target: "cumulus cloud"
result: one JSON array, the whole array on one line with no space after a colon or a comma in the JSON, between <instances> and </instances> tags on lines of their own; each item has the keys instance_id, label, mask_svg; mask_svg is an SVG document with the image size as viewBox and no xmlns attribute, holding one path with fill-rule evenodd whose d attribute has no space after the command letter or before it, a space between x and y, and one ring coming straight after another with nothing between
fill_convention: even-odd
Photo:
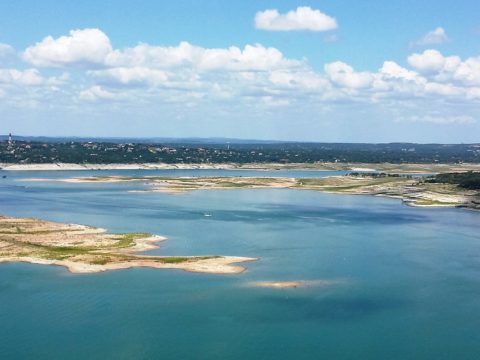
<instances>
[{"instance_id":1,"label":"cumulus cloud","mask_svg":"<svg viewBox=\"0 0 480 360\"><path fill-rule=\"evenodd\" d=\"M69 91L66 83L68 79L68 75L64 74L59 74L56 76L47 77L41 74L39 70L32 68L28 69L0 68L0 96L2 100L0 106L3 108L7 106L18 109L31 109L43 106L47 107L54 106L62 101L57 96L59 92L65 94Z\"/></svg>"},{"instance_id":2,"label":"cumulus cloud","mask_svg":"<svg viewBox=\"0 0 480 360\"><path fill-rule=\"evenodd\" d=\"M448 41L448 37L445 31L442 27L437 27L437 28L429 32L413 43L412 45L417 46L422 46L429 45L440 44L444 43Z\"/></svg>"},{"instance_id":3,"label":"cumulus cloud","mask_svg":"<svg viewBox=\"0 0 480 360\"><path fill-rule=\"evenodd\" d=\"M381 74L386 78L402 79L412 81L418 81L418 73L407 69L402 67L396 63L392 61L385 61L382 67L379 71L380 75Z\"/></svg>"},{"instance_id":4,"label":"cumulus cloud","mask_svg":"<svg viewBox=\"0 0 480 360\"><path fill-rule=\"evenodd\" d=\"M295 31L304 30L308 31L321 32L336 29L338 26L335 18L327 15L318 10L313 9L307 6L303 6L284 14L279 13L279 11L275 9L271 9L257 12L255 16L255 25L257 29L272 31Z\"/></svg>"},{"instance_id":5,"label":"cumulus cloud","mask_svg":"<svg viewBox=\"0 0 480 360\"><path fill-rule=\"evenodd\" d=\"M459 56L445 56L436 50L429 49L424 51L422 54L413 54L408 57L409 64L420 72L438 82L444 82L442 83L453 82L460 83L466 86L476 86L480 85L480 57L471 57L463 61Z\"/></svg>"},{"instance_id":6,"label":"cumulus cloud","mask_svg":"<svg viewBox=\"0 0 480 360\"><path fill-rule=\"evenodd\" d=\"M333 83L348 88L354 89L358 89L365 88L371 85L373 78L372 74L365 72L355 72L353 68L349 65L343 62L338 61L332 63L326 64L324 68L327 75Z\"/></svg>"},{"instance_id":7,"label":"cumulus cloud","mask_svg":"<svg viewBox=\"0 0 480 360\"><path fill-rule=\"evenodd\" d=\"M105 33L98 29L84 29L82 30L71 30L68 36L62 36L55 39L51 36L47 36L43 40L28 48L23 52L22 56L25 61L40 67L58 67L71 66L88 67L103 64L107 55L113 50L109 39Z\"/></svg>"},{"instance_id":8,"label":"cumulus cloud","mask_svg":"<svg viewBox=\"0 0 480 360\"><path fill-rule=\"evenodd\" d=\"M117 74L125 76L126 70L121 68L137 68L136 72L140 75L140 68L149 68L168 69L189 67L204 71L228 70L233 71L267 71L275 68L283 68L302 65L302 61L286 59L278 49L257 44L252 45L248 44L242 49L235 46L227 48L205 48L193 45L187 42L182 42L177 46L166 47L143 44L128 48L113 50L109 38L101 31L97 29L84 29L82 30L71 30L69 36L62 36L56 39L49 36L33 46L27 48L22 54L23 60L39 67L56 67L107 68L118 67Z\"/></svg>"},{"instance_id":9,"label":"cumulus cloud","mask_svg":"<svg viewBox=\"0 0 480 360\"><path fill-rule=\"evenodd\" d=\"M0 91L4 98L10 96L13 88L25 87L40 104L42 94L47 94L45 100L62 93L76 104L78 100L95 103L129 101L133 104L186 103L190 105L211 103L222 104L230 102L240 106L286 106L320 104L325 105L350 102L370 104L404 104L406 108L419 101L431 103L459 103L480 104L480 56L463 59L457 56L447 56L437 50L429 49L410 55L405 65L389 60L383 62L378 69L355 69L347 62L337 61L326 64L322 70L314 69L307 60L286 57L279 49L258 44L220 48L208 48L184 42L174 46L166 46L141 43L135 46L113 49L108 36L98 29L72 30L68 35L56 38L48 37L25 50L22 55L24 60L39 67L51 67L44 72L55 77L43 77L39 69L0 69ZM453 117L457 120L437 120L437 123L468 123L467 120ZM419 121L434 123L433 114L429 117ZM20 89L17 98L22 98ZM69 70L74 70L69 78Z\"/></svg>"},{"instance_id":10,"label":"cumulus cloud","mask_svg":"<svg viewBox=\"0 0 480 360\"><path fill-rule=\"evenodd\" d=\"M247 45L242 49L238 47L234 46L227 48L205 48L193 45L187 42L181 42L178 46L170 47L166 47L143 44L122 50L116 50L110 53L105 60L105 64L109 66L146 66L155 68L168 69L182 67L195 68L202 71L215 71L219 70L240 71L265 71L280 68L285 68L302 65L302 61L286 59L278 49L270 47L265 47L261 44Z\"/></svg>"},{"instance_id":11,"label":"cumulus cloud","mask_svg":"<svg viewBox=\"0 0 480 360\"><path fill-rule=\"evenodd\" d=\"M457 56L453 56L447 57L443 56L439 51L433 49L429 49L420 54L414 53L408 57L408 63L419 71L428 73L429 72L453 71L461 63L461 59Z\"/></svg>"}]
</instances>

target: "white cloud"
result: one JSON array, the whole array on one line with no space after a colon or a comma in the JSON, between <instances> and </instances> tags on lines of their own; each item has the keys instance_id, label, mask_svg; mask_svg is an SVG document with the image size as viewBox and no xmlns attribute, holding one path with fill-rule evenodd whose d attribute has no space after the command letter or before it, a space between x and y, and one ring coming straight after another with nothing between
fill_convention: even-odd
<instances>
[{"instance_id":1,"label":"white cloud","mask_svg":"<svg viewBox=\"0 0 480 360\"><path fill-rule=\"evenodd\" d=\"M257 12L255 18L255 25L257 29L272 31L291 31L306 30L310 31L321 32L336 29L338 25L337 24L336 19L325 14L318 10L313 9L307 6L302 6L285 14L281 14L275 9L271 9Z\"/></svg>"},{"instance_id":2,"label":"white cloud","mask_svg":"<svg viewBox=\"0 0 480 360\"><path fill-rule=\"evenodd\" d=\"M68 77L66 74L60 74L57 76L45 77L36 69L26 69L0 68L0 92L2 100L0 103L0 107L5 106L9 106L16 109L31 109L41 107L46 107L55 106L62 101L58 95L60 93L66 94L69 92L67 83Z\"/></svg>"},{"instance_id":3,"label":"white cloud","mask_svg":"<svg viewBox=\"0 0 480 360\"><path fill-rule=\"evenodd\" d=\"M1 43L0 44L0 61L2 61L7 60L15 55L15 51L13 47L7 44Z\"/></svg>"},{"instance_id":4,"label":"white cloud","mask_svg":"<svg viewBox=\"0 0 480 360\"><path fill-rule=\"evenodd\" d=\"M426 115L418 115L400 118L396 121L403 122L401 121L416 122L420 122L436 124L442 124L446 125L453 124L461 124L459 125L468 124L473 124L477 121L472 116L464 115L445 116L440 114L428 114Z\"/></svg>"},{"instance_id":5,"label":"white cloud","mask_svg":"<svg viewBox=\"0 0 480 360\"><path fill-rule=\"evenodd\" d=\"M385 61L381 68L375 73L373 75L375 79L372 85L373 97L377 99L380 97L403 98L405 97L420 96L423 91L425 84L429 81L415 71L404 68L392 61Z\"/></svg>"},{"instance_id":6,"label":"white cloud","mask_svg":"<svg viewBox=\"0 0 480 360\"><path fill-rule=\"evenodd\" d=\"M50 36L45 37L42 41L37 43L33 46L27 48L24 52L22 56L25 61L40 67L58 67L71 66L88 67L103 64L106 57L112 50L109 38L100 29L84 29L82 30L71 30L68 36L62 36L56 39Z\"/></svg>"},{"instance_id":7,"label":"white cloud","mask_svg":"<svg viewBox=\"0 0 480 360\"><path fill-rule=\"evenodd\" d=\"M429 32L413 43L412 45L419 46L429 45L440 44L444 43L448 41L448 37L445 31L442 27L437 27L437 28Z\"/></svg>"},{"instance_id":8,"label":"white cloud","mask_svg":"<svg viewBox=\"0 0 480 360\"><path fill-rule=\"evenodd\" d=\"M379 70L380 74L387 78L401 79L405 80L414 81L418 81L418 73L404 68L392 61L385 61L381 69Z\"/></svg>"},{"instance_id":9,"label":"white cloud","mask_svg":"<svg viewBox=\"0 0 480 360\"><path fill-rule=\"evenodd\" d=\"M454 86L450 84L444 84L432 82L425 84L425 92L428 94L432 94L448 96L454 96L461 95L465 92L461 88Z\"/></svg>"},{"instance_id":10,"label":"white cloud","mask_svg":"<svg viewBox=\"0 0 480 360\"><path fill-rule=\"evenodd\" d=\"M40 67L70 67L74 66L84 68L148 68L168 69L181 68L191 68L200 71L216 71L220 70L237 71L268 71L274 69L302 66L303 60L287 60L278 49L257 44L253 45L247 44L243 49L233 46L226 48L205 48L193 45L187 42L182 42L177 46L166 47L143 44L128 48L113 50L108 37L101 31L97 29L85 29L83 30L71 30L69 36L62 36L56 39L49 36L33 46L29 47L24 51L22 56L25 61Z\"/></svg>"},{"instance_id":11,"label":"white cloud","mask_svg":"<svg viewBox=\"0 0 480 360\"><path fill-rule=\"evenodd\" d=\"M104 89L100 86L96 85L85 90L81 91L79 95L80 99L89 101L108 100L114 100L118 98L118 95L114 93Z\"/></svg>"},{"instance_id":12,"label":"white cloud","mask_svg":"<svg viewBox=\"0 0 480 360\"><path fill-rule=\"evenodd\" d=\"M480 100L480 87L473 87L475 88L471 88L467 89L467 99L472 100Z\"/></svg>"},{"instance_id":13,"label":"white cloud","mask_svg":"<svg viewBox=\"0 0 480 360\"><path fill-rule=\"evenodd\" d=\"M166 82L168 78L167 74L163 70L152 69L144 67L134 67L130 68L126 67L118 67L115 68L104 70L91 71L90 74L102 82L112 85L146 86L157 86Z\"/></svg>"},{"instance_id":14,"label":"white cloud","mask_svg":"<svg viewBox=\"0 0 480 360\"><path fill-rule=\"evenodd\" d=\"M454 79L462 82L469 85L480 85L480 56L475 58L469 58L463 62L460 63L455 69L454 76L453 74Z\"/></svg>"},{"instance_id":15,"label":"white cloud","mask_svg":"<svg viewBox=\"0 0 480 360\"><path fill-rule=\"evenodd\" d=\"M259 44L254 45L246 45L243 51L236 47L231 47L227 49L206 49L203 53L201 58L198 64L199 68L207 70L216 70L221 69L239 71L265 71L280 68L295 66L300 65L299 61L285 59L280 51L275 48L267 48Z\"/></svg>"},{"instance_id":16,"label":"white cloud","mask_svg":"<svg viewBox=\"0 0 480 360\"><path fill-rule=\"evenodd\" d=\"M42 94L47 94L45 99L50 103L51 97L61 93L74 99L94 102L128 101L132 104L164 103L219 104L236 101L241 106L254 106L255 101L266 106L276 104L290 105L352 103L386 104L399 103L409 106L416 102L480 104L480 56L462 60L459 56L445 56L437 50L430 49L410 55L404 67L393 61L385 61L378 70L356 71L351 65L341 61L325 64L323 71L314 69L305 59L287 58L279 49L258 44L248 44L243 47L208 48L182 42L175 46L165 46L140 43L132 47L113 49L107 36L101 31L96 29L72 30L69 35L55 39L48 37L23 51L23 59L36 65L60 68L43 70L56 76L43 77L38 69L21 70L0 68L0 91L8 98L14 89L20 94L19 87L30 88L36 99L40 104ZM75 70L70 78L67 72L71 69Z\"/></svg>"},{"instance_id":17,"label":"white cloud","mask_svg":"<svg viewBox=\"0 0 480 360\"><path fill-rule=\"evenodd\" d=\"M373 78L372 74L367 72L355 72L353 68L349 65L343 62L338 61L332 63L326 64L324 68L327 75L330 79L334 83L343 87L354 89L359 89L368 87L372 84Z\"/></svg>"},{"instance_id":18,"label":"white cloud","mask_svg":"<svg viewBox=\"0 0 480 360\"><path fill-rule=\"evenodd\" d=\"M461 62L461 59L457 56L453 56L445 57L438 51L433 49L429 49L420 54L414 53L408 57L408 63L419 71L427 73L436 72L446 71L451 72L455 70Z\"/></svg>"},{"instance_id":19,"label":"white cloud","mask_svg":"<svg viewBox=\"0 0 480 360\"><path fill-rule=\"evenodd\" d=\"M116 50L109 53L105 61L108 66L147 66L159 68L172 68L181 66L190 65L195 58L198 57L199 48L195 47L187 42L181 42L178 46L170 47L154 46L147 44L140 44L134 47L128 48L121 50Z\"/></svg>"},{"instance_id":20,"label":"white cloud","mask_svg":"<svg viewBox=\"0 0 480 360\"><path fill-rule=\"evenodd\" d=\"M430 49L425 51L421 54L413 54L408 57L409 64L421 72L439 82L458 82L468 86L476 86L480 85L480 57L471 57L463 61L459 56L443 56L439 51Z\"/></svg>"},{"instance_id":21,"label":"white cloud","mask_svg":"<svg viewBox=\"0 0 480 360\"><path fill-rule=\"evenodd\" d=\"M318 74L313 71L309 70L305 71L298 71L280 70L278 71L273 71L269 73L269 79L271 83L277 86L290 87L302 88L307 89L317 89L317 90L328 87L330 84L327 79Z\"/></svg>"},{"instance_id":22,"label":"white cloud","mask_svg":"<svg viewBox=\"0 0 480 360\"><path fill-rule=\"evenodd\" d=\"M181 42L178 46L170 47L155 46L144 44L122 50L116 50L110 53L105 60L105 64L109 66L144 66L163 69L184 68L193 68L202 71L216 71L220 70L239 71L266 71L279 68L287 68L301 65L302 61L286 59L278 49L270 47L265 47L261 44L247 45L242 49L238 47L234 46L227 48L205 48L192 45L187 42Z\"/></svg>"},{"instance_id":23,"label":"white cloud","mask_svg":"<svg viewBox=\"0 0 480 360\"><path fill-rule=\"evenodd\" d=\"M21 70L13 69L0 69L0 84L10 84L17 85L34 86L41 85L44 81L38 70L34 69Z\"/></svg>"}]
</instances>

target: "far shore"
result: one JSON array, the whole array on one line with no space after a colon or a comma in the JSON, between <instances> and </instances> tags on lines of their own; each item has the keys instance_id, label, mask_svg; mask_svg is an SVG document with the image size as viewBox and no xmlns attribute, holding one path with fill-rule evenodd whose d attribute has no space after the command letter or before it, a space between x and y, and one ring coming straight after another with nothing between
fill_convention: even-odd
<instances>
[{"instance_id":1,"label":"far shore","mask_svg":"<svg viewBox=\"0 0 480 360\"><path fill-rule=\"evenodd\" d=\"M373 172L377 171L386 172L408 173L412 174L423 173L433 173L471 171L480 171L480 164L420 164L416 163L404 164L378 163L326 163L248 163L244 164L236 163L212 164L213 163L199 164L192 164L178 163L174 164L162 163L98 164L52 163L38 164L22 164L0 163L0 170L11 171L58 171L103 170L211 170L299 170L322 171L342 171L365 172Z\"/></svg>"}]
</instances>

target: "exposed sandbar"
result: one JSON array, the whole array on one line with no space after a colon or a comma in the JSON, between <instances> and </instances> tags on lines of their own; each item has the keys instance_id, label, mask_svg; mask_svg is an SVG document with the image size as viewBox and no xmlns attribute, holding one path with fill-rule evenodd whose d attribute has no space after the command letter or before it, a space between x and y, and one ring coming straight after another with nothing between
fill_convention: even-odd
<instances>
[{"instance_id":1,"label":"exposed sandbar","mask_svg":"<svg viewBox=\"0 0 480 360\"><path fill-rule=\"evenodd\" d=\"M480 171L480 164L417 164L413 163L409 164L373 163L340 163L319 162L315 163L248 163L244 164L236 163L229 163L215 164L211 163L203 164L190 164L178 163L174 164L160 163L108 164L86 164L64 163L26 164L20 164L0 163L0 170L25 171L76 170L139 170L143 169L147 170L198 169L219 169L242 170L302 170L335 171L341 170L350 171L370 171L374 170L382 172L397 173L432 173L474 171Z\"/></svg>"},{"instance_id":2,"label":"exposed sandbar","mask_svg":"<svg viewBox=\"0 0 480 360\"><path fill-rule=\"evenodd\" d=\"M294 288L305 287L318 286L323 287L341 284L345 281L337 280L326 280L320 279L322 280L306 280L284 281L261 281L250 283L252 285L256 287L281 289L284 288Z\"/></svg>"},{"instance_id":3,"label":"exposed sandbar","mask_svg":"<svg viewBox=\"0 0 480 360\"><path fill-rule=\"evenodd\" d=\"M149 187L136 192L161 192L175 194L198 190L241 189L289 189L312 190L332 193L362 195L372 195L400 199L410 206L431 207L464 207L474 209L480 209L480 194L476 191L463 189L451 184L428 183L419 178L412 178L401 176L393 176L377 177L366 175L364 176L337 176L310 178L262 177L176 177L142 176L133 177L127 176L102 176L70 178L58 181L83 183L114 182L126 182L137 181L145 183Z\"/></svg>"},{"instance_id":4,"label":"exposed sandbar","mask_svg":"<svg viewBox=\"0 0 480 360\"><path fill-rule=\"evenodd\" d=\"M254 285L258 287L273 288L295 288L305 286L305 282L303 281L263 281L261 282L256 282Z\"/></svg>"}]
</instances>

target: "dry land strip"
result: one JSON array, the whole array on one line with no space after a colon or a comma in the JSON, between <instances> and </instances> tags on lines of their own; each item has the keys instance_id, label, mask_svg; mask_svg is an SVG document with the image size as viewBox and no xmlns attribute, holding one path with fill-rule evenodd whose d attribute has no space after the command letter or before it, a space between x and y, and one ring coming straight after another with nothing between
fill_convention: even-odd
<instances>
[{"instance_id":1,"label":"dry land strip","mask_svg":"<svg viewBox=\"0 0 480 360\"><path fill-rule=\"evenodd\" d=\"M101 176L69 178L60 181L72 183L142 182L148 185L145 189L140 191L174 193L178 194L196 190L223 189L288 189L311 190L333 193L382 196L401 199L408 205L417 206L446 207L463 207L473 209L480 209L480 194L478 190L463 189L454 184L430 183L421 178L416 178L401 176L360 176L347 175L316 178L255 177L175 177L141 176L136 177L126 176ZM30 179L38 181L42 179Z\"/></svg>"},{"instance_id":2,"label":"dry land strip","mask_svg":"<svg viewBox=\"0 0 480 360\"><path fill-rule=\"evenodd\" d=\"M318 162L314 163L248 163L244 164L230 163L220 163L216 164L210 163L195 164L181 163L174 164L160 163L91 164L87 163L78 164L74 163L56 163L24 164L0 163L0 170L15 171L24 171L85 170L136 170L140 169L153 170L192 169L216 169L239 170L307 170L330 171L377 171L393 173L440 173L449 172L480 171L480 164L420 164L410 163L402 164L380 163L347 163L339 162L335 163L323 162Z\"/></svg>"}]
</instances>

